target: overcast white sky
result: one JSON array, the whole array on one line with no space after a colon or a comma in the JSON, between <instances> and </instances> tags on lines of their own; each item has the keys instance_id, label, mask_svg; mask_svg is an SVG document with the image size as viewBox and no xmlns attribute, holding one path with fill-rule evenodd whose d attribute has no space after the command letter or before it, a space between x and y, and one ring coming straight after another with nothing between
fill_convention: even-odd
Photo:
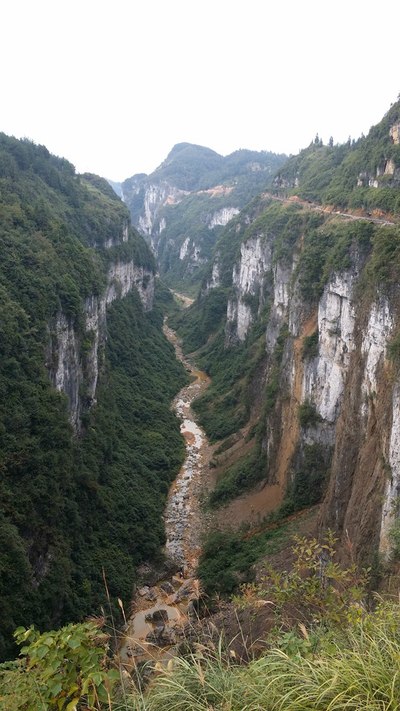
<instances>
[{"instance_id":1,"label":"overcast white sky","mask_svg":"<svg viewBox=\"0 0 400 711\"><path fill-rule=\"evenodd\" d=\"M205 145L224 155L240 148L292 153L309 144L317 132L327 142L331 134L337 143L358 136L380 120L400 93L397 40L400 23L400 3L395 0L380 0L371 4L363 0L182 0L1 0L0 85L0 131L19 137L25 136L72 161L80 172L90 171L118 181L138 172L151 172L165 157L175 143L185 141Z\"/></svg>"}]
</instances>

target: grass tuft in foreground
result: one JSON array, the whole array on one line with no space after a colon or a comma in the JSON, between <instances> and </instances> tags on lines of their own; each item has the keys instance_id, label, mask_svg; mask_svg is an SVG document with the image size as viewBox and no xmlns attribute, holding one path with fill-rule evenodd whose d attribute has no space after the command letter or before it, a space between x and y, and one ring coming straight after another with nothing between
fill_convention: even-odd
<instances>
[{"instance_id":1,"label":"grass tuft in foreground","mask_svg":"<svg viewBox=\"0 0 400 711\"><path fill-rule=\"evenodd\" d=\"M347 708L356 711L398 711L400 704L400 610L398 605L386 603L340 632L335 640L331 631L319 627L319 640L316 652L311 652L306 638L299 634L296 652L288 652L278 648L272 649L262 657L242 667L219 648L199 652L188 657L175 659L152 684L145 698L132 698L130 708L143 711L268 711L342 711Z\"/></svg>"}]
</instances>

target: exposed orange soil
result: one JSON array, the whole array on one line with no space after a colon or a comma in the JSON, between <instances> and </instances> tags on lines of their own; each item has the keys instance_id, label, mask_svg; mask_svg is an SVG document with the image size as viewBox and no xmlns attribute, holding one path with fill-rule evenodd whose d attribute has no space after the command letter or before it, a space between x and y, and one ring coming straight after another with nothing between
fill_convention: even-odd
<instances>
[{"instance_id":1,"label":"exposed orange soil","mask_svg":"<svg viewBox=\"0 0 400 711\"><path fill-rule=\"evenodd\" d=\"M277 478L282 494L282 499L286 489L290 467L297 446L300 430L298 412L298 408L301 402L303 377L303 369L302 351L304 338L311 335L317 329L317 314L315 311L305 323L301 331L300 336L294 339L293 346L294 378L289 401L283 404L282 413L283 413L282 420L283 424L279 450L277 456L278 465L277 474Z\"/></svg>"},{"instance_id":2,"label":"exposed orange soil","mask_svg":"<svg viewBox=\"0 0 400 711\"><path fill-rule=\"evenodd\" d=\"M231 186L220 185L212 188L198 191L198 194L208 194L212 196L210 197L218 197L224 195L230 194L233 190L233 186Z\"/></svg>"},{"instance_id":3,"label":"exposed orange soil","mask_svg":"<svg viewBox=\"0 0 400 711\"><path fill-rule=\"evenodd\" d=\"M298 337L293 341L294 357L294 379L290 399L282 404L282 433L276 458L277 464L274 483L262 482L250 492L242 495L223 508L223 514L218 516L218 525L224 527L237 527L245 523L253 526L258 525L265 516L277 509L282 502L286 491L291 465L296 449L300 432L298 410L302 394L303 371L302 350L304 338L311 335L317 327L317 313L315 312L305 322ZM237 442L236 447L239 456L231 457L230 450L226 457L230 464L245 454L245 446L242 439ZM251 449L251 442L247 447Z\"/></svg>"}]
</instances>

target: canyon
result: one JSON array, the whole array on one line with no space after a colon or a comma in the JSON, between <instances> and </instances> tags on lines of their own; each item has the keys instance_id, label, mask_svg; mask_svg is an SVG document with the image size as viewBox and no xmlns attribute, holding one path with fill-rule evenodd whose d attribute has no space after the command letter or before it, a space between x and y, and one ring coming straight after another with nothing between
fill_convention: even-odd
<instances>
[{"instance_id":1,"label":"canyon","mask_svg":"<svg viewBox=\"0 0 400 711\"><path fill-rule=\"evenodd\" d=\"M1 375L5 395L0 432L5 506L0 524L12 573L2 595L6 627L1 654L9 654L12 629L34 617L46 628L104 605L103 574L114 598L129 606L133 589L142 590L141 570L161 568L166 556L192 580L203 565L204 532L211 524L229 537L247 528L250 538L276 517L281 520L318 505L317 531L334 530L343 561L350 555L359 564L391 565L400 491L399 282L398 124L400 107L397 102L373 131L354 145L324 146L318 140L290 159L265 152L239 151L224 158L200 146L179 143L153 174L134 176L119 186L125 205L101 177L75 174L74 167L37 146L1 136L0 146L6 191L2 194L2 293L4 297ZM180 291L194 303L179 312L169 289ZM167 577L171 587L162 604L184 584ZM245 573L229 578L230 591L237 588Z\"/></svg>"}]
</instances>

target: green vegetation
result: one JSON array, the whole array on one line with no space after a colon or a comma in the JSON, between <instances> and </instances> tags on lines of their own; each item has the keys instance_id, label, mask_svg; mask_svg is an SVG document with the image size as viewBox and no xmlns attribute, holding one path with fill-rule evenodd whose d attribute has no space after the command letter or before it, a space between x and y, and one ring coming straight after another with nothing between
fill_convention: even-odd
<instances>
[{"instance_id":1,"label":"green vegetation","mask_svg":"<svg viewBox=\"0 0 400 711\"><path fill-rule=\"evenodd\" d=\"M22 646L20 660L0 666L0 700L8 711L33 711L37 709L73 711L77 708L98 709L106 707L113 687L120 678L119 670L109 668L109 660L107 656L108 636L100 630L102 619L75 625L69 625L59 630L41 634L34 628L18 628L14 635L18 644Z\"/></svg>"},{"instance_id":2,"label":"green vegetation","mask_svg":"<svg viewBox=\"0 0 400 711\"><path fill-rule=\"evenodd\" d=\"M395 214L400 212L399 182L398 173L400 166L400 146L392 142L389 128L400 121L400 100L393 105L380 123L372 128L367 137L362 137L356 141L349 140L346 144L324 146L320 140L313 141L310 146L288 160L275 179L274 183L276 191L286 194L295 194L306 200L335 205L340 207L361 208L367 211L378 210Z\"/></svg>"},{"instance_id":3,"label":"green vegetation","mask_svg":"<svg viewBox=\"0 0 400 711\"><path fill-rule=\"evenodd\" d=\"M298 412L300 425L304 428L314 426L318 424L321 420L321 418L317 412L314 404L307 400L300 404Z\"/></svg>"},{"instance_id":4,"label":"green vegetation","mask_svg":"<svg viewBox=\"0 0 400 711\"><path fill-rule=\"evenodd\" d=\"M314 709L340 711L345 708L395 711L400 699L400 687L392 673L400 647L398 626L400 615L398 604L381 604L374 612L367 612L364 607L366 576L357 572L354 566L343 568L334 561L334 538L330 534L322 543L297 537L293 550L295 560L291 570L282 572L271 567L262 582L243 586L243 595L234 599L239 608L247 607L255 620L260 606L266 608L267 618L277 621L266 640L266 652L246 664L241 663L234 651L235 640L220 638L218 646L212 640L194 653L177 659L154 681L146 694L132 699L133 708L144 711L193 708L204 711L210 708L228 711L244 711L248 709L262 709L266 711L301 711ZM232 541L225 548L231 555L230 560L235 560L239 553ZM224 548L224 541L216 537L212 544L218 549ZM238 632L245 647L245 631ZM219 578L220 572L216 567L213 578ZM247 654L251 657L251 649L246 649Z\"/></svg>"},{"instance_id":5,"label":"green vegetation","mask_svg":"<svg viewBox=\"0 0 400 711\"><path fill-rule=\"evenodd\" d=\"M206 299L201 299L195 302L188 308L172 317L170 322L172 326L178 330L183 341L183 345L185 352L192 352L198 349L205 344L211 334L213 334L220 330L226 316L227 300L228 297L227 290L222 288L215 288L208 294Z\"/></svg>"},{"instance_id":6,"label":"green vegetation","mask_svg":"<svg viewBox=\"0 0 400 711\"><path fill-rule=\"evenodd\" d=\"M400 277L400 227L383 226L373 231L371 238L372 248L372 252L363 274L362 283L364 290L370 293L374 291L378 288L387 294L398 284Z\"/></svg>"},{"instance_id":7,"label":"green vegetation","mask_svg":"<svg viewBox=\"0 0 400 711\"><path fill-rule=\"evenodd\" d=\"M400 646L398 630L400 615L397 604L380 606L376 612L367 614L362 621L347 626L335 641L331 633L320 629L317 633L318 644L298 632L281 642L290 642L294 652L277 647L246 666L241 665L220 646L186 658L180 658L156 680L147 696L141 699L133 696L131 708L137 711L185 711L190 708L194 711L246 711L251 708L267 711L342 711L346 708L356 711L397 711L400 701L400 690L397 675L392 672L396 667Z\"/></svg>"},{"instance_id":8,"label":"green vegetation","mask_svg":"<svg viewBox=\"0 0 400 711\"><path fill-rule=\"evenodd\" d=\"M263 181L256 193L264 186L267 178L275 173L277 169L284 161L287 156L275 154L265 151L260 152L242 149L224 157L212 150L202 146L186 143L179 143L174 146L163 163L149 176L142 175L134 176L126 180L123 185L124 192L129 193L130 186L136 182L138 178L148 178L152 181L166 181L180 189L190 191L207 189L225 183L234 177L245 176L247 180L260 180L259 173L263 174ZM259 165L259 170L253 169L255 163Z\"/></svg>"},{"instance_id":9,"label":"green vegetation","mask_svg":"<svg viewBox=\"0 0 400 711\"><path fill-rule=\"evenodd\" d=\"M214 342L211 351L198 358L201 367L205 369L212 379L211 385L204 394L193 403L193 408L199 416L200 423L206 430L211 442L223 439L239 429L247 421L249 414L248 404L243 399L244 384L242 380L244 373L243 365L246 358L246 350L242 348L225 350L223 346L223 335L221 334Z\"/></svg>"},{"instance_id":10,"label":"green vegetation","mask_svg":"<svg viewBox=\"0 0 400 711\"><path fill-rule=\"evenodd\" d=\"M255 446L254 450L249 454L243 457L228 469L224 473L217 483L209 498L209 504L211 508L217 508L224 505L244 492L254 488L255 485L266 476L266 458L261 453L259 447Z\"/></svg>"},{"instance_id":11,"label":"green vegetation","mask_svg":"<svg viewBox=\"0 0 400 711\"><path fill-rule=\"evenodd\" d=\"M0 490L2 505L0 515L0 612L1 618L0 659L13 653L12 630L35 623L44 630L99 610L105 596L102 572L104 568L112 595L129 603L138 563L156 557L164 540L162 513L167 490L184 456L178 423L169 410L171 398L184 383L186 375L161 331L166 295L161 293L160 306L145 314L136 292L109 308L107 316L108 339L105 349L100 349L100 369L96 402L90 410L85 394L85 381L80 394L83 404L81 434L75 437L69 422L67 398L52 387L49 373L54 367L51 344L58 340L53 332L56 315L63 313L74 330L83 373L89 366L87 359L95 333L85 329L85 299L103 293L110 260L123 262L134 258L137 264L154 270L154 260L141 237L128 227L129 213L101 178L76 176L70 163L50 155L44 147L0 135L0 393Z\"/></svg>"},{"instance_id":12,"label":"green vegetation","mask_svg":"<svg viewBox=\"0 0 400 711\"><path fill-rule=\"evenodd\" d=\"M225 336L223 325L225 319L228 295L227 290L221 287L211 290L204 299L200 298L189 308L171 322L182 337L185 352L201 348L196 355L196 362L213 378L210 386L204 394L194 402L193 407L198 414L201 424L206 430L211 442L227 437L247 422L250 410L250 404L247 393L249 384L264 355L264 348L262 332L267 315L266 309L260 316L259 328L254 329L251 337L245 343L229 347L225 347Z\"/></svg>"},{"instance_id":13,"label":"green vegetation","mask_svg":"<svg viewBox=\"0 0 400 711\"><path fill-rule=\"evenodd\" d=\"M109 337L106 347L106 369L98 390L98 403L90 414L86 436L79 451L80 504L81 522L78 533L81 543L77 555L77 565L80 572L68 615L76 614L80 603L76 596L82 596L86 609L96 609L103 598L102 566L106 572L110 594L114 600L119 596L129 605L136 566L142 561L156 558L165 539L162 516L169 485L179 469L184 455L184 447L177 420L169 408L172 397L185 382L182 366L174 358L172 346L166 342L161 332L162 312L157 308L143 318L137 296L133 294L122 301L115 302L109 312ZM90 529L85 525L90 520Z\"/></svg>"},{"instance_id":14,"label":"green vegetation","mask_svg":"<svg viewBox=\"0 0 400 711\"><path fill-rule=\"evenodd\" d=\"M316 229L323 223L324 219L321 214L307 210L295 203L291 204L284 204L277 202L272 202L252 224L246 229L246 239L260 235L265 239L270 239L273 246L273 262L284 261L291 261L293 257L293 250L299 238L306 232Z\"/></svg>"},{"instance_id":15,"label":"green vegetation","mask_svg":"<svg viewBox=\"0 0 400 711\"><path fill-rule=\"evenodd\" d=\"M174 147L164 162L151 176L139 175L126 180L123 185L126 202L130 209L133 221L136 225L142 212L145 192L148 185L164 187L165 181L170 185L189 192L180 196L180 202L162 205L157 212L153 233L161 275L168 285L178 290L195 294L207 270L213 247L224 229L220 224L210 228L211 217L223 208L241 209L256 195L266 188L276 170L283 162L286 157L266 152L240 150L225 158L206 148L184 143ZM181 247L186 242L187 253L180 258Z\"/></svg>"},{"instance_id":16,"label":"green vegetation","mask_svg":"<svg viewBox=\"0 0 400 711\"><path fill-rule=\"evenodd\" d=\"M282 525L280 528L251 536L246 538L243 534L223 531L216 531L211 533L204 543L203 549L198 568L198 575L207 594L212 595L217 594L230 595L236 591L240 585L253 579L254 575L253 565L262 558L280 549L285 541L287 526Z\"/></svg>"},{"instance_id":17,"label":"green vegetation","mask_svg":"<svg viewBox=\"0 0 400 711\"><path fill-rule=\"evenodd\" d=\"M197 355L198 362L212 377L211 387L193 405L211 441L221 440L231 436L246 424L250 415L255 374L260 372L263 363L267 373L261 413L258 424L252 431L256 438L252 452L223 473L210 498L211 507L222 505L252 486L269 472L262 444L269 427L274 427L271 419L281 388L281 365L288 335L287 326L281 330L274 354L268 357L265 350L265 335L269 314L269 283L267 274L265 290L265 307L259 318L254 307L255 323L244 344L228 344L224 326L227 299L235 296L231 274L242 241L257 237L270 241L272 248L272 262L289 260L301 240L301 247L293 279L298 281L300 292L305 301L316 303L332 273L350 269L355 257L368 264L360 288L367 290L380 282L383 272L390 270L391 277L386 279L386 288L400 276L400 262L397 258L398 246L398 228L379 227L367 221L346 222L317 214L295 203L287 205L255 200L240 217L227 227L217 246L217 252L223 286L211 290L197 301L175 321L186 350L200 349ZM316 452L306 449L304 467L295 476L293 485L281 511L291 513L303 505L310 505L321 499L327 464L326 460L315 462ZM303 428L315 425L320 421L314 407L306 402L299 407L299 420ZM303 341L302 359L314 357L318 352L318 330ZM239 227L251 217L250 225ZM300 495L301 486L307 493Z\"/></svg>"},{"instance_id":18,"label":"green vegetation","mask_svg":"<svg viewBox=\"0 0 400 711\"><path fill-rule=\"evenodd\" d=\"M301 294L305 300L310 302L318 300L322 294L325 285L333 273L343 271L350 268L353 262L352 255L356 252L363 254L365 259L368 255L376 229L372 223L366 221L346 222L333 220L322 225L319 229L307 231L304 235L303 247L296 270L299 280Z\"/></svg>"},{"instance_id":19,"label":"green vegetation","mask_svg":"<svg viewBox=\"0 0 400 711\"><path fill-rule=\"evenodd\" d=\"M302 356L303 360L315 358L318 354L319 340L319 333L317 328L310 336L306 336L303 340L302 352Z\"/></svg>"},{"instance_id":20,"label":"green vegetation","mask_svg":"<svg viewBox=\"0 0 400 711\"><path fill-rule=\"evenodd\" d=\"M274 521L279 521L292 514L307 507L312 506L322 501L328 479L329 467L332 451L330 447L324 447L318 443L303 445L301 455L291 480L288 485L284 500L278 509L269 516L269 520Z\"/></svg>"},{"instance_id":21,"label":"green vegetation","mask_svg":"<svg viewBox=\"0 0 400 711\"><path fill-rule=\"evenodd\" d=\"M94 711L123 709L141 711L197 710L244 711L248 709L262 709L267 711L340 710L344 708L395 711L400 703L400 688L394 672L400 651L400 611L398 603L381 602L372 612L364 607L366 575L358 573L353 565L345 569L335 562L334 538L329 534L323 542L295 537L293 566L288 572L270 567L261 582L242 585L242 596L234 599L239 611L247 607L255 618L260 607L267 607L270 622L276 621L269 634L263 653L257 659L246 649L251 661L246 664L240 662L233 649L234 641L221 636L217 644L212 638L162 667L145 692L123 693L106 652L107 637L100 632L96 623L91 622L40 635L33 629L18 629L15 636L22 645L21 659L0 668L0 698L10 710L32 711L37 708L73 710L76 706ZM211 544L222 562L224 552L228 554L228 586L240 579L241 559L248 557L245 543L215 533ZM276 550L275 533L258 537L259 552ZM219 580L221 567L216 567L209 575ZM242 632L242 644L247 646Z\"/></svg>"},{"instance_id":22,"label":"green vegetation","mask_svg":"<svg viewBox=\"0 0 400 711\"><path fill-rule=\"evenodd\" d=\"M295 537L293 549L294 563L288 571L270 566L260 581L242 585L242 595L234 598L238 623L243 610L248 610L255 624L260 613L269 624L263 651L255 656L250 645L246 646L246 632L240 627L241 644L250 661L243 664L234 650L235 640L222 636L217 641L211 636L201 644L186 644L182 656L176 656L159 670L145 691L129 691L119 683L117 672L107 654L107 636L101 633L96 622L74 625L41 635L33 629L18 629L16 634L19 644L24 644L18 661L0 667L0 698L7 711L34 711L38 708L68 711L86 708L90 711L186 711L192 709L199 711L243 711L261 709L268 711L341 711L345 708L373 711L397 711L400 701L400 687L396 672L400 650L400 608L397 602L379 601L371 611L365 606L367 574L356 570L355 566L343 567L335 561L335 539L329 532L323 541ZM211 582L219 581L227 557L227 587L234 589L241 577L243 562L251 563L255 560L244 538L240 541L230 535L214 534L209 543L215 551L215 568L206 570ZM279 550L281 532L268 532L257 536L258 554Z\"/></svg>"},{"instance_id":23,"label":"green vegetation","mask_svg":"<svg viewBox=\"0 0 400 711\"><path fill-rule=\"evenodd\" d=\"M238 423L229 407L232 401L232 394L237 392L236 408L243 401L246 405L242 424L246 423L250 414L250 389L255 373L266 359L264 335L256 337L262 328L259 323L259 329L255 329L248 342L228 352L231 358L236 357L236 366L238 370L232 383L226 378L215 378L206 393L210 398L200 398L193 404L200 415L202 424L212 436L215 431L221 433L220 440L238 430ZM209 498L209 504L213 509L222 506L246 491L252 489L258 482L267 477L268 464L263 445L267 424L267 419L274 407L278 394L282 360L288 332L287 325L284 324L278 337L274 352L269 361L269 372L265 387L262 411L257 424L250 436L255 438L252 450L226 470L217 482ZM221 393L231 388L221 400L216 399L217 387ZM223 358L217 359L215 363L224 363ZM220 429L214 429L216 422ZM211 357L215 359L215 351ZM241 389L237 387L241 382Z\"/></svg>"},{"instance_id":24,"label":"green vegetation","mask_svg":"<svg viewBox=\"0 0 400 711\"><path fill-rule=\"evenodd\" d=\"M210 439L213 442L227 437L244 425L248 420L250 413L250 397L249 388L255 373L259 367L265 355L262 331L262 325L259 330L255 329L247 341L236 346L225 347L225 337L222 331L199 353L197 360L200 365L212 378L211 384L205 393L193 403L193 408L198 413L201 425L205 428Z\"/></svg>"},{"instance_id":25,"label":"green vegetation","mask_svg":"<svg viewBox=\"0 0 400 711\"><path fill-rule=\"evenodd\" d=\"M396 561L400 560L400 519L398 517L392 525L389 532L389 537L391 545L391 559Z\"/></svg>"}]
</instances>

